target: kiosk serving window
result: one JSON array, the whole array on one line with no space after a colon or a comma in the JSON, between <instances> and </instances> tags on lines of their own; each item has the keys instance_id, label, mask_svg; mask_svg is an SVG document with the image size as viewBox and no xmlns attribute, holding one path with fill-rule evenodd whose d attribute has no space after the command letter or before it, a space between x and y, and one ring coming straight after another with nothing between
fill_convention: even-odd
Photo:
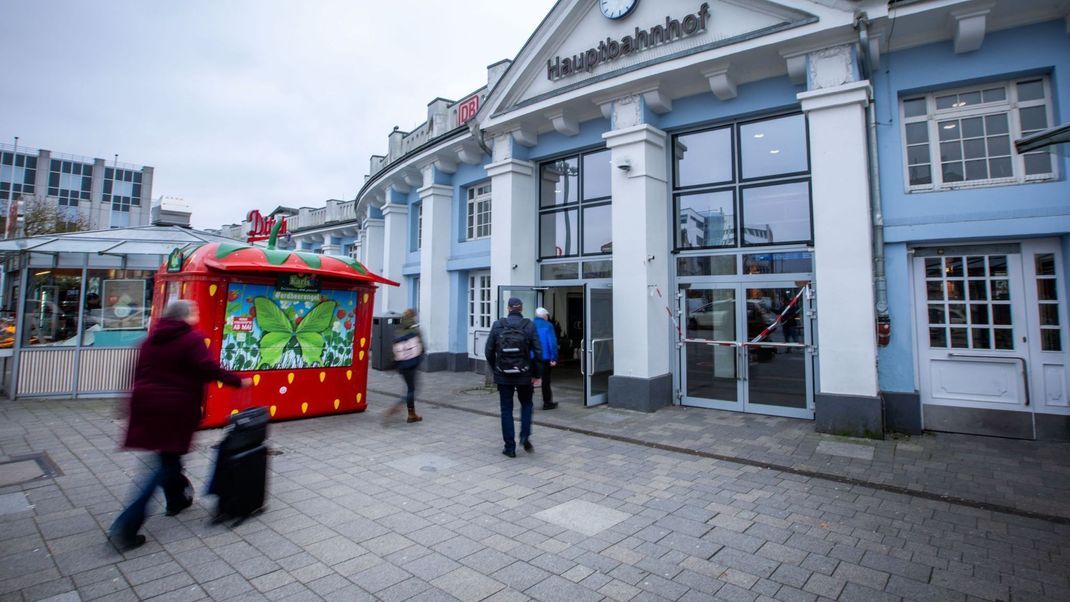
<instances>
[{"instance_id":1,"label":"kiosk serving window","mask_svg":"<svg viewBox=\"0 0 1070 602\"><path fill-rule=\"evenodd\" d=\"M807 243L812 241L812 219L806 118L801 113L765 119L731 124L696 132L681 133L673 137L675 230L675 248L680 249L737 247Z\"/></svg>"}]
</instances>

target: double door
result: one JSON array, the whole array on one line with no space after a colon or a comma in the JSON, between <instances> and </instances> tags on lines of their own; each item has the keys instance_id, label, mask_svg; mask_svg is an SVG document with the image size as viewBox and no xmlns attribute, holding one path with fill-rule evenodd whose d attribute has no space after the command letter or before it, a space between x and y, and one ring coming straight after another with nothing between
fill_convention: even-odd
<instances>
[{"instance_id":1,"label":"double door","mask_svg":"<svg viewBox=\"0 0 1070 602\"><path fill-rule=\"evenodd\" d=\"M809 285L803 282L771 280L762 282L702 284L684 284L680 291L680 392L683 405L813 419L813 296Z\"/></svg>"},{"instance_id":2,"label":"double door","mask_svg":"<svg viewBox=\"0 0 1070 602\"><path fill-rule=\"evenodd\" d=\"M1033 413L1069 414L1064 325L1067 321L1060 242L1051 239L915 249L913 262L919 369L919 387L927 429L1028 438L1036 438L1036 423ZM1011 411L1018 415L994 417L983 410ZM972 414L961 412L966 409L981 410Z\"/></svg>"},{"instance_id":3,"label":"double door","mask_svg":"<svg viewBox=\"0 0 1070 602\"><path fill-rule=\"evenodd\" d=\"M583 284L583 317L581 329L583 334L580 346L580 368L584 384L584 404L590 407L608 402L609 378L614 372L613 317L613 292L608 284L589 284ZM507 315L506 301L511 297L519 298L524 304L523 316L534 319L534 309L543 305L546 287L518 286L499 286L498 297L499 318Z\"/></svg>"}]
</instances>

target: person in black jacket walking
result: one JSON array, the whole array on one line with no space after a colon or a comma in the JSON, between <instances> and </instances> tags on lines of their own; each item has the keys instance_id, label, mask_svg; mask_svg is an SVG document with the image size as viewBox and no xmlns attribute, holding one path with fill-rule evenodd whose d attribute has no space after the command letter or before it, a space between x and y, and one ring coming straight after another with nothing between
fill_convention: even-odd
<instances>
[{"instance_id":1,"label":"person in black jacket walking","mask_svg":"<svg viewBox=\"0 0 1070 602\"><path fill-rule=\"evenodd\" d=\"M520 298L512 297L508 301L508 316L495 322L492 327L485 348L485 356L499 390L502 432L504 443L503 454L511 458L516 456L516 445L513 415L513 398L514 390L521 406L521 420L520 443L526 452L533 452L533 446L530 441L533 409L533 388L541 384L540 362L534 359L542 357L541 345L533 323L521 315L523 307Z\"/></svg>"}]
</instances>

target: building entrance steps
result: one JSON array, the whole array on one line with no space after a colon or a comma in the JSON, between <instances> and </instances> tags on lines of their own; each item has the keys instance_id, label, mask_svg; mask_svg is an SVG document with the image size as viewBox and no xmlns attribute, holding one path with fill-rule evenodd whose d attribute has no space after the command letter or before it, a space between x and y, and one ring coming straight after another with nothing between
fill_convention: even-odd
<instances>
[{"instance_id":1,"label":"building entrance steps","mask_svg":"<svg viewBox=\"0 0 1070 602\"><path fill-rule=\"evenodd\" d=\"M536 389L534 424L605 437L677 452L689 453L820 478L997 511L1070 523L1070 443L1029 441L944 433L926 433L920 436L892 436L885 440L858 439L816 433L813 421L707 409L674 406L647 414L607 406L583 407L581 389L555 386L554 399L560 405L551 412L541 411L541 393ZM484 375L466 372L423 372L417 395L421 404L434 404L497 416L497 389L486 387ZM404 393L404 383L395 373L370 370L368 388L371 401L376 393L398 396Z\"/></svg>"}]
</instances>

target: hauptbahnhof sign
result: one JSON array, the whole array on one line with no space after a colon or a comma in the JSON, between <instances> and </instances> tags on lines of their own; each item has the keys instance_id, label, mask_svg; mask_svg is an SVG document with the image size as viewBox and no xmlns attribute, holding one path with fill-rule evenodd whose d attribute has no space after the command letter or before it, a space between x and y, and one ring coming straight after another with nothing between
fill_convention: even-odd
<instances>
[{"instance_id":1,"label":"hauptbahnhof sign","mask_svg":"<svg viewBox=\"0 0 1070 602\"><path fill-rule=\"evenodd\" d=\"M582 72L590 72L598 65L656 46L673 42L682 38L706 31L710 15L708 3L702 3L697 13L689 14L680 19L676 19L666 16L664 25L659 24L646 29L635 28L633 34L623 36L619 40L608 37L586 51L570 56L559 56L547 61L547 79L557 80Z\"/></svg>"}]
</instances>

